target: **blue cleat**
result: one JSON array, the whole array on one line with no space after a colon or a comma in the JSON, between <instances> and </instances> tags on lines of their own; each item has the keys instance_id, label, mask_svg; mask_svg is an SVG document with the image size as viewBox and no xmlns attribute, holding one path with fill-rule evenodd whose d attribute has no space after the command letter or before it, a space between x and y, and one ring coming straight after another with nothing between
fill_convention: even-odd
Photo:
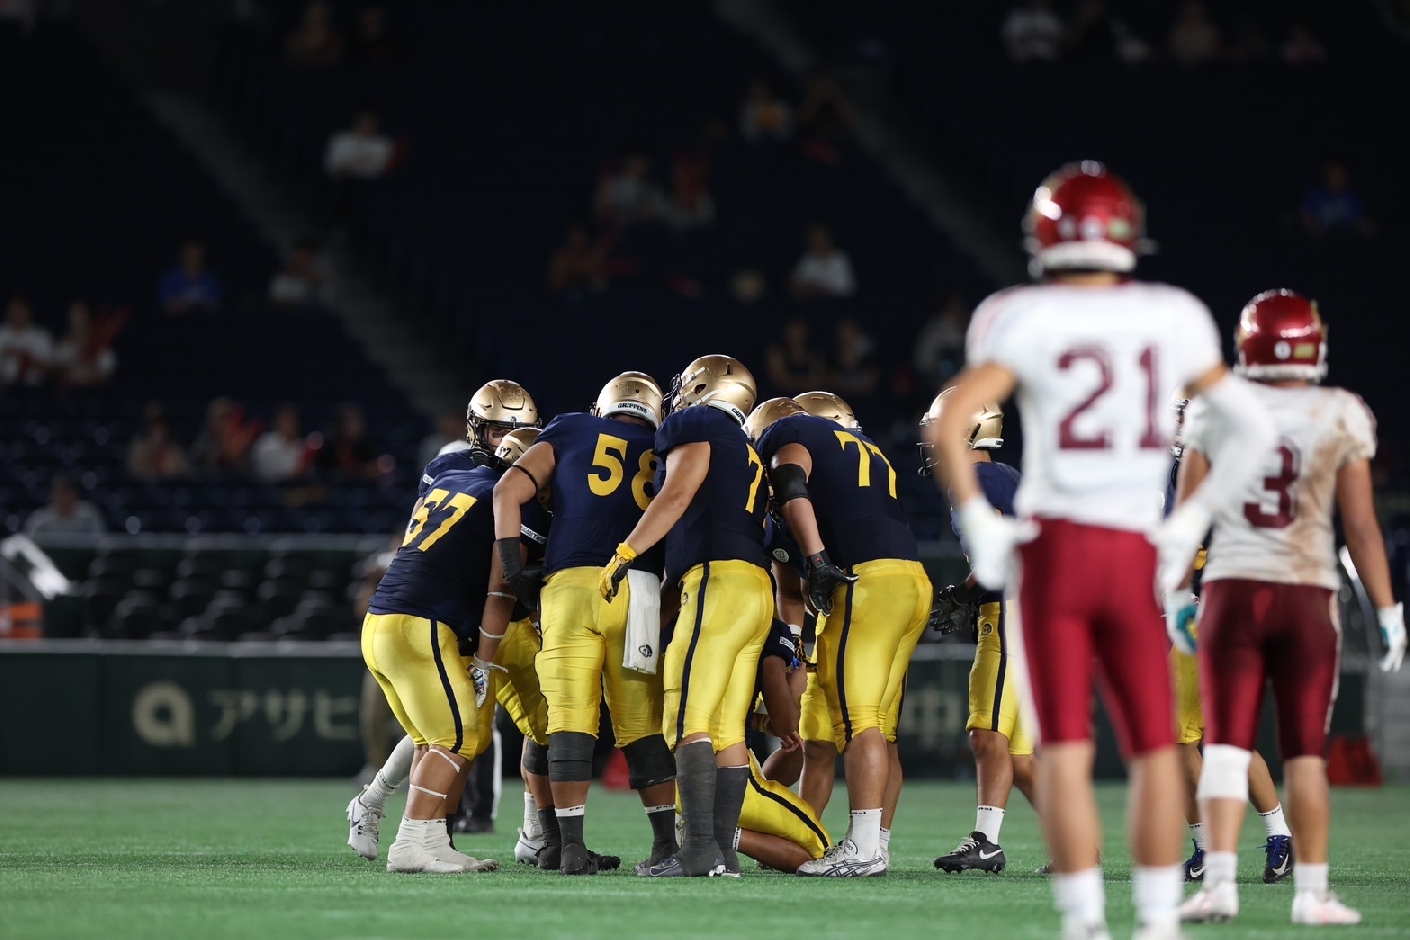
<instances>
[{"instance_id":1,"label":"blue cleat","mask_svg":"<svg viewBox=\"0 0 1410 940\"><path fill-rule=\"evenodd\" d=\"M1182 865L1186 882L1202 882L1205 871L1205 850L1196 846L1191 857Z\"/></svg>"},{"instance_id":2,"label":"blue cleat","mask_svg":"<svg viewBox=\"0 0 1410 940\"><path fill-rule=\"evenodd\" d=\"M1264 883L1273 884L1283 881L1294 869L1294 858L1291 836L1270 836L1266 843L1266 865L1263 877Z\"/></svg>"}]
</instances>

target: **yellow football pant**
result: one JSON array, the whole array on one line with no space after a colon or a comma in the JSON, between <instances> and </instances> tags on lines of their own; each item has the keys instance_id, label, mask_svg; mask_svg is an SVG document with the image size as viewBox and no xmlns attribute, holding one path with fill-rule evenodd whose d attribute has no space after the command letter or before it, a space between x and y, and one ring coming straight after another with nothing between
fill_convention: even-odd
<instances>
[{"instance_id":1,"label":"yellow football pant","mask_svg":"<svg viewBox=\"0 0 1410 940\"><path fill-rule=\"evenodd\" d=\"M810 670L807 677L807 686L800 700L799 734L803 741L823 741L832 742L834 722L829 710L827 698L815 670Z\"/></svg>"},{"instance_id":2,"label":"yellow football pant","mask_svg":"<svg viewBox=\"0 0 1410 940\"><path fill-rule=\"evenodd\" d=\"M779 783L765 778L759 765L751 752L750 759L750 775L738 826L742 830L776 836L801 846L815 859L822 857L831 844L829 836L815 811L796 794ZM681 812L681 805L677 796L677 813Z\"/></svg>"},{"instance_id":3,"label":"yellow football pant","mask_svg":"<svg viewBox=\"0 0 1410 940\"><path fill-rule=\"evenodd\" d=\"M496 663L506 669L506 674L493 671L495 698L522 734L541 745L547 745L548 721L547 700L541 689L535 661L540 649L540 635L531 620L525 619L510 623L496 653Z\"/></svg>"},{"instance_id":4,"label":"yellow football pant","mask_svg":"<svg viewBox=\"0 0 1410 940\"><path fill-rule=\"evenodd\" d=\"M1200 681L1199 661L1197 656L1189 656L1172 647L1170 658L1174 678L1176 698L1177 743L1184 745L1201 743L1204 732L1204 719Z\"/></svg>"},{"instance_id":5,"label":"yellow football pant","mask_svg":"<svg viewBox=\"0 0 1410 940\"><path fill-rule=\"evenodd\" d=\"M476 712L474 687L467 670L468 663L459 654L457 637L449 625L409 615L368 613L364 621L361 640L365 662L384 693L395 716L417 746L437 745L451 752L472 757L481 749L482 723Z\"/></svg>"},{"instance_id":6,"label":"yellow football pant","mask_svg":"<svg viewBox=\"0 0 1410 940\"><path fill-rule=\"evenodd\" d=\"M662 732L672 749L690 735L708 734L716 752L743 742L755 689L758 660L772 624L774 606L772 582L766 569L741 560L713 561L691 568L681 580L681 606L672 640L665 653L664 678L665 705Z\"/></svg>"},{"instance_id":7,"label":"yellow football pant","mask_svg":"<svg viewBox=\"0 0 1410 940\"><path fill-rule=\"evenodd\" d=\"M932 587L919 561L881 559L853 566L857 581L837 588L830 625L818 639L818 678L826 696L833 723L833 740L840 751L857 735L875 727L891 741L895 741L900 698L912 653L927 622L932 600Z\"/></svg>"},{"instance_id":8,"label":"yellow football pant","mask_svg":"<svg viewBox=\"0 0 1410 940\"><path fill-rule=\"evenodd\" d=\"M1032 755L1034 748L1030 733L1023 723L1018 690L1014 687L1013 670L1017 665L1010 655L1005 618L1005 606L998 601L981 605L978 618L978 641L975 659L969 677L969 715L966 730L984 730L997 732L1007 737L1009 752L1014 755Z\"/></svg>"},{"instance_id":9,"label":"yellow football pant","mask_svg":"<svg viewBox=\"0 0 1410 940\"><path fill-rule=\"evenodd\" d=\"M600 567L578 567L551 574L541 593L541 620L544 646L536 659L539 681L548 704L548 733L575 732L598 735L601 702L605 698L618 748L662 731L663 681L660 668L654 676L623 668L630 586L625 582L612 602L604 601L599 591Z\"/></svg>"}]
</instances>

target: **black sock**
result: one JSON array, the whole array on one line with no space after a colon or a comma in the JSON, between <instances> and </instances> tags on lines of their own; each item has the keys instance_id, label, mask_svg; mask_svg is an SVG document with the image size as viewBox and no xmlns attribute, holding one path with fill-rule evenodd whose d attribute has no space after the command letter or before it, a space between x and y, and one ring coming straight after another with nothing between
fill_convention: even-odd
<instances>
[{"instance_id":1,"label":"black sock","mask_svg":"<svg viewBox=\"0 0 1410 940\"><path fill-rule=\"evenodd\" d=\"M647 814L653 832L654 846L675 845L675 812L673 806L666 809Z\"/></svg>"},{"instance_id":2,"label":"black sock","mask_svg":"<svg viewBox=\"0 0 1410 940\"><path fill-rule=\"evenodd\" d=\"M714 810L716 798L716 780L717 772L714 752L711 743L707 740L678 746L676 752L677 782L685 828L685 846L698 850L708 848L714 841Z\"/></svg>"},{"instance_id":3,"label":"black sock","mask_svg":"<svg viewBox=\"0 0 1410 940\"><path fill-rule=\"evenodd\" d=\"M562 843L566 845L584 845L584 826L585 814L579 813L573 815L561 816L557 818L557 825Z\"/></svg>"},{"instance_id":4,"label":"black sock","mask_svg":"<svg viewBox=\"0 0 1410 940\"><path fill-rule=\"evenodd\" d=\"M749 766L719 768L717 779L714 806L714 837L725 859L727 870L734 872L739 871L739 862L734 847L735 832L738 824L751 772Z\"/></svg>"},{"instance_id":5,"label":"black sock","mask_svg":"<svg viewBox=\"0 0 1410 940\"><path fill-rule=\"evenodd\" d=\"M561 845L560 825L554 808L545 809L539 809L537 813L545 845Z\"/></svg>"}]
</instances>

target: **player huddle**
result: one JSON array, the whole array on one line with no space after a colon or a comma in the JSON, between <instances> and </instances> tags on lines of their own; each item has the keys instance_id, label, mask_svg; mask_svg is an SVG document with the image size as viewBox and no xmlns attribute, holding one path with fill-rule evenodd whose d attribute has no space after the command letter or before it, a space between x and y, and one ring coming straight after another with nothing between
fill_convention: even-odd
<instances>
[{"instance_id":1,"label":"player huddle","mask_svg":"<svg viewBox=\"0 0 1410 940\"><path fill-rule=\"evenodd\" d=\"M1360 917L1327 891L1327 782L1322 755L1339 654L1332 510L1341 506L1351 554L1379 614L1393 669L1406 645L1371 499L1372 420L1356 396L1315 385L1325 371L1325 330L1312 303L1286 291L1260 295L1243 311L1238 338L1241 379L1228 373L1210 312L1185 291L1129 279L1144 238L1142 209L1125 185L1094 163L1066 167L1039 187L1026 227L1039 283L998 293L977 310L968 337L968 367L925 416L926 463L947 490L973 575L934 596L899 499L894 466L838 397L823 392L759 403L750 370L730 356L702 356L680 372L669 393L641 372L611 378L589 412L559 415L541 431L532 397L513 381L489 382L468 404L468 448L431 463L403 543L370 604L363 632L364 657L409 737L348 810L351 846L374 859L386 796L409 775L411 793L387 862L390 871L452 873L496 868L455 850L445 825L476 755L487 747L496 700L524 732L525 815L515 859L575 876L621 864L587 849L584 824L600 706L604 702L651 829L651 850L635 869L643 877L740 876L740 852L773 869L828 877L884 876L902 779L895 737L906 668L928 619L943 631L978 624L969 727L980 775L976 829L936 867L1003 869L998 836L1009 789L1016 784L1041 811L1056 899L1068 937L1106 937L1097 816L1091 781L1090 696L1099 683L1130 765L1137 937L1178 937L1181 920L1224 920L1238 913L1234 857L1265 677L1273 679L1297 858L1293 921L1352 924ZM1169 647L1194 655L1197 615L1205 749L1199 781L1204 886L1182 899L1181 826L1185 797L1177 750ZM1177 419L1169 401L1192 396L1174 510L1162 521L1159 495ZM1014 394L1025 419L1024 476L988 457L1002 442L1002 401ZM818 821L842 753L851 812L848 832L834 843ZM767 728L782 744L761 767L744 746L750 724ZM1194 559L1212 525L1200 602L1190 592Z\"/></svg>"}]
</instances>

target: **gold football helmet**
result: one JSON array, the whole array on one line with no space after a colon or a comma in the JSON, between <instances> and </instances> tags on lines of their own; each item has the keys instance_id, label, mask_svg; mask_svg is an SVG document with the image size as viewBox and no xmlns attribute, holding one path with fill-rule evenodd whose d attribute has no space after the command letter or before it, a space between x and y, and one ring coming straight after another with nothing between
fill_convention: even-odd
<instances>
[{"instance_id":1,"label":"gold football helmet","mask_svg":"<svg viewBox=\"0 0 1410 940\"><path fill-rule=\"evenodd\" d=\"M664 415L664 394L658 383L650 376L641 372L629 371L616 376L603 387L590 411L594 416L603 417L620 414L638 418L649 422L653 428L659 428Z\"/></svg>"},{"instance_id":2,"label":"gold football helmet","mask_svg":"<svg viewBox=\"0 0 1410 940\"><path fill-rule=\"evenodd\" d=\"M742 427L757 398L757 385L751 372L739 360L723 355L708 355L693 360L674 380L671 401L672 410L704 404L712 404L730 411Z\"/></svg>"},{"instance_id":3,"label":"gold football helmet","mask_svg":"<svg viewBox=\"0 0 1410 940\"><path fill-rule=\"evenodd\" d=\"M509 430L539 426L539 414L534 400L522 386L512 380L497 379L486 383L470 398L466 411L467 438L472 450L485 455L493 454L495 448L489 443L488 430L491 426Z\"/></svg>"},{"instance_id":4,"label":"gold football helmet","mask_svg":"<svg viewBox=\"0 0 1410 940\"><path fill-rule=\"evenodd\" d=\"M985 403L974 416L966 432L966 442L971 450L1000 448L1003 443L1003 411L998 403ZM924 428L938 420L942 412L946 398L955 390L953 386L939 393L920 421L920 427ZM926 476L933 472L940 460L929 442L923 439L919 444L922 463L921 473Z\"/></svg>"},{"instance_id":5,"label":"gold football helmet","mask_svg":"<svg viewBox=\"0 0 1410 940\"><path fill-rule=\"evenodd\" d=\"M495 458L506 468L518 461L535 442L540 433L538 428L519 428L505 434L494 453Z\"/></svg>"},{"instance_id":6,"label":"gold football helmet","mask_svg":"<svg viewBox=\"0 0 1410 940\"><path fill-rule=\"evenodd\" d=\"M806 413L802 406L792 399L785 397L777 397L764 402L755 407L748 417L745 424L746 435L751 442L756 442L772 424L788 416Z\"/></svg>"},{"instance_id":7,"label":"gold football helmet","mask_svg":"<svg viewBox=\"0 0 1410 940\"><path fill-rule=\"evenodd\" d=\"M848 429L859 429L860 425L852 408L839 396L832 392L820 391L812 391L799 394L794 399L809 415L832 421Z\"/></svg>"}]
</instances>

